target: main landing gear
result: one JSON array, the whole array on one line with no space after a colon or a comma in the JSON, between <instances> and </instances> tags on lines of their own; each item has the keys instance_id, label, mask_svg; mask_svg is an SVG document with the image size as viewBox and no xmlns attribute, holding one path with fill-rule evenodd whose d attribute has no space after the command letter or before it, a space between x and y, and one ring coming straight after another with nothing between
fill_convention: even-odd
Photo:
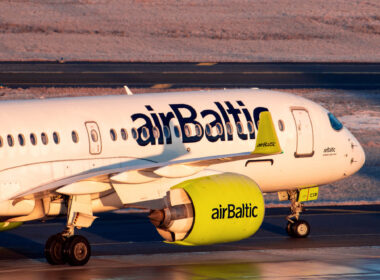
<instances>
[{"instance_id":1,"label":"main landing gear","mask_svg":"<svg viewBox=\"0 0 380 280\"><path fill-rule=\"evenodd\" d=\"M307 221L299 219L301 213L303 209L303 206L301 202L298 202L298 198L299 192L300 191L294 190L286 192L288 193L288 198L291 202L291 214L285 218L289 221L288 222L286 226L286 231L290 237L300 238L304 238L308 236L310 232L310 226Z\"/></svg>"},{"instance_id":2,"label":"main landing gear","mask_svg":"<svg viewBox=\"0 0 380 280\"><path fill-rule=\"evenodd\" d=\"M64 233L53 235L46 242L44 251L46 259L50 264L55 265L59 265L67 263L73 266L81 266L86 264L90 258L91 254L91 248L89 243L86 238L80 235L74 235L68 236Z\"/></svg>"},{"instance_id":3,"label":"main landing gear","mask_svg":"<svg viewBox=\"0 0 380 280\"><path fill-rule=\"evenodd\" d=\"M73 266L79 266L84 265L89 261L91 254L91 248L87 239L80 235L74 235L74 228L90 227L96 218L92 212L90 195L75 195L68 198L67 219L67 225L66 230L61 233L53 235L46 242L44 251L46 259L51 265L59 265L67 263Z\"/></svg>"}]
</instances>

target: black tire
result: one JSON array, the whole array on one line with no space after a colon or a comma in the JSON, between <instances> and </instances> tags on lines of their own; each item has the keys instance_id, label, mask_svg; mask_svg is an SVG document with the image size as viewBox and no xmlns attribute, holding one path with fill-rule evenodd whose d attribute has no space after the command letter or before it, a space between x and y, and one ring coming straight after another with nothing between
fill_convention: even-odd
<instances>
[{"instance_id":1,"label":"black tire","mask_svg":"<svg viewBox=\"0 0 380 280\"><path fill-rule=\"evenodd\" d=\"M65 239L61 234L51 235L50 237L47 241L45 245L44 252L45 257L48 263L52 265L61 265L66 263L65 259L63 255L63 249L65 241Z\"/></svg>"},{"instance_id":2,"label":"black tire","mask_svg":"<svg viewBox=\"0 0 380 280\"><path fill-rule=\"evenodd\" d=\"M294 237L294 233L292 227L293 223L292 223L288 221L288 222L285 229L286 229L287 234L291 237Z\"/></svg>"},{"instance_id":3,"label":"black tire","mask_svg":"<svg viewBox=\"0 0 380 280\"><path fill-rule=\"evenodd\" d=\"M63 252L65 260L71 265L74 266L81 266L86 264L90 258L91 254L91 248L89 243L86 238L80 235L76 235L69 237L65 243L64 249Z\"/></svg>"},{"instance_id":4,"label":"black tire","mask_svg":"<svg viewBox=\"0 0 380 280\"><path fill-rule=\"evenodd\" d=\"M301 238L305 238L309 235L310 231L310 225L304 220L298 220L292 225L292 229L294 236L294 237Z\"/></svg>"}]
</instances>

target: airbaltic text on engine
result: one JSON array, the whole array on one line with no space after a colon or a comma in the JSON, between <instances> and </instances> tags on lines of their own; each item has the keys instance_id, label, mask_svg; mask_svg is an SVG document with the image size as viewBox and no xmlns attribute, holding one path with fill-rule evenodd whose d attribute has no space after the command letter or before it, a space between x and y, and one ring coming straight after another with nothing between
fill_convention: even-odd
<instances>
[{"instance_id":1,"label":"airbaltic text on engine","mask_svg":"<svg viewBox=\"0 0 380 280\"><path fill-rule=\"evenodd\" d=\"M237 207L233 204L228 204L227 207L222 207L222 205L219 205L219 208L213 208L211 218L214 219L223 219L228 218L226 219L239 218L253 218L257 217L257 213L255 211L259 208L256 206L251 207L251 203L244 203L240 206L242 207Z\"/></svg>"},{"instance_id":2,"label":"airbaltic text on engine","mask_svg":"<svg viewBox=\"0 0 380 280\"><path fill-rule=\"evenodd\" d=\"M198 115L197 111L191 106L187 104L168 104L173 111L156 113L151 105L144 105L150 114L138 113L131 115L132 121L143 120L144 124L138 127L137 132L140 137L136 137L136 141L140 146L153 145L164 145L164 136L166 144L172 144L172 135L171 131L164 131L170 129L170 123L172 119L177 119L180 126L183 143L192 143L200 141L205 136L209 142L224 141L233 141L233 134L225 134L225 128L222 133L217 135L209 135L204 133L204 128L197 119ZM257 107L253 109L252 114L242 101L237 101L235 106L229 101L225 101L223 106L221 102L214 102L217 110L207 109L201 111L200 114L203 119L209 116L215 118L209 124L213 129L218 123L227 126L231 116L237 127L240 120L240 114L244 115L246 122L254 123L257 130L260 113L264 111L268 111L268 109L263 107ZM195 135L186 135L185 130L185 125L197 125L200 131ZM243 140L255 139L255 130L248 133L238 133L238 137ZM160 131L157 140L154 136L154 126ZM147 138L141 137L145 128L149 131Z\"/></svg>"}]
</instances>

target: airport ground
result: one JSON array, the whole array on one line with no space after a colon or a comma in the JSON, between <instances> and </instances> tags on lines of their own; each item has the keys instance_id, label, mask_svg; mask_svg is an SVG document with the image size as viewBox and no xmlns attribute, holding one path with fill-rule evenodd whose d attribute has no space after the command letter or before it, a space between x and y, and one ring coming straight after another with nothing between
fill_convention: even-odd
<instances>
[{"instance_id":1,"label":"airport ground","mask_svg":"<svg viewBox=\"0 0 380 280\"><path fill-rule=\"evenodd\" d=\"M316 0L276 0L258 1L236 0L194 0L190 1L162 0L151 1L141 0L80 0L76 1L67 0L63 1L0 1L1 18L0 29L0 59L17 61L38 60L67 60L167 62L189 61L226 62L310 61L349 62L380 62L380 6L378 0L331 0L327 2Z\"/></svg>"},{"instance_id":2,"label":"airport ground","mask_svg":"<svg viewBox=\"0 0 380 280\"><path fill-rule=\"evenodd\" d=\"M285 217L289 210L285 208L268 208L261 230L248 239L233 243L196 247L185 247L164 243L146 217L148 213L138 213L123 211L101 214L92 227L78 231L90 240L93 256L85 267L55 266L48 265L43 256L44 243L49 236L64 229L64 219L52 220L44 222L29 222L18 228L8 232L2 232L0 242L0 279L99 279L256 279L380 279L380 205L363 205L361 206L331 206L307 207L302 217L312 225L311 233L307 239L291 239L286 233L284 227L286 223Z\"/></svg>"}]
</instances>

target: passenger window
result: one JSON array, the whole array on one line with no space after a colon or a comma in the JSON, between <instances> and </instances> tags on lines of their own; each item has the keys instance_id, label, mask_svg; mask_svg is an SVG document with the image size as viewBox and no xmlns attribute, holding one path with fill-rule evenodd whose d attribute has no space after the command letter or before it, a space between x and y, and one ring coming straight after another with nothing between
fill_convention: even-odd
<instances>
[{"instance_id":1,"label":"passenger window","mask_svg":"<svg viewBox=\"0 0 380 280\"><path fill-rule=\"evenodd\" d=\"M138 137L137 129L136 128L132 128L131 132L132 134L133 139L137 139Z\"/></svg>"},{"instance_id":2,"label":"passenger window","mask_svg":"<svg viewBox=\"0 0 380 280\"><path fill-rule=\"evenodd\" d=\"M185 134L187 137L191 137L191 129L189 125L187 123L184 127Z\"/></svg>"},{"instance_id":3,"label":"passenger window","mask_svg":"<svg viewBox=\"0 0 380 280\"><path fill-rule=\"evenodd\" d=\"M158 128L159 127L154 126L156 127L153 127L153 134L156 139L158 139L160 136L160 132Z\"/></svg>"},{"instance_id":4,"label":"passenger window","mask_svg":"<svg viewBox=\"0 0 380 280\"><path fill-rule=\"evenodd\" d=\"M25 145L25 139L23 135L21 134L18 135L18 140L20 145L23 146Z\"/></svg>"},{"instance_id":5,"label":"passenger window","mask_svg":"<svg viewBox=\"0 0 380 280\"><path fill-rule=\"evenodd\" d=\"M283 120L279 120L278 123L278 124L280 131L284 131L285 127Z\"/></svg>"},{"instance_id":6,"label":"passenger window","mask_svg":"<svg viewBox=\"0 0 380 280\"><path fill-rule=\"evenodd\" d=\"M202 129L200 125L198 124L195 125L195 132L197 137L198 135L198 137L202 136Z\"/></svg>"},{"instance_id":7,"label":"passenger window","mask_svg":"<svg viewBox=\"0 0 380 280\"><path fill-rule=\"evenodd\" d=\"M209 136L213 135L212 134L212 128L210 124L207 124L206 127L206 134Z\"/></svg>"},{"instance_id":8,"label":"passenger window","mask_svg":"<svg viewBox=\"0 0 380 280\"><path fill-rule=\"evenodd\" d=\"M43 132L42 134L41 132L41 140L44 145L47 145L48 143L48 138L47 134Z\"/></svg>"},{"instance_id":9,"label":"passenger window","mask_svg":"<svg viewBox=\"0 0 380 280\"><path fill-rule=\"evenodd\" d=\"M174 132L176 137L179 138L181 137L181 133L179 128L176 124L176 126L174 126Z\"/></svg>"},{"instance_id":10,"label":"passenger window","mask_svg":"<svg viewBox=\"0 0 380 280\"><path fill-rule=\"evenodd\" d=\"M78 143L79 139L78 135L76 131L72 131L72 139L74 143Z\"/></svg>"},{"instance_id":11,"label":"passenger window","mask_svg":"<svg viewBox=\"0 0 380 280\"><path fill-rule=\"evenodd\" d=\"M148 128L144 126L141 131L142 136L141 134L143 140L147 140L149 137L149 132Z\"/></svg>"},{"instance_id":12,"label":"passenger window","mask_svg":"<svg viewBox=\"0 0 380 280\"><path fill-rule=\"evenodd\" d=\"M252 121L248 121L247 126L249 134L253 134L254 132L254 126Z\"/></svg>"},{"instance_id":13,"label":"passenger window","mask_svg":"<svg viewBox=\"0 0 380 280\"><path fill-rule=\"evenodd\" d=\"M123 140L127 140L127 132L123 127L120 132L121 132L121 136Z\"/></svg>"},{"instance_id":14,"label":"passenger window","mask_svg":"<svg viewBox=\"0 0 380 280\"><path fill-rule=\"evenodd\" d=\"M12 135L8 135L7 138L8 145L11 147L13 147L14 143L13 136Z\"/></svg>"},{"instance_id":15,"label":"passenger window","mask_svg":"<svg viewBox=\"0 0 380 280\"><path fill-rule=\"evenodd\" d=\"M233 133L233 127L231 123L229 122L226 123L227 134L232 135Z\"/></svg>"},{"instance_id":16,"label":"passenger window","mask_svg":"<svg viewBox=\"0 0 380 280\"><path fill-rule=\"evenodd\" d=\"M57 132L53 132L53 140L55 144L59 144L60 142L60 138L58 133Z\"/></svg>"},{"instance_id":17,"label":"passenger window","mask_svg":"<svg viewBox=\"0 0 380 280\"><path fill-rule=\"evenodd\" d=\"M32 145L36 145L37 143L37 138L35 134L33 133L31 133L30 136L30 140L32 144Z\"/></svg>"},{"instance_id":18,"label":"passenger window","mask_svg":"<svg viewBox=\"0 0 380 280\"><path fill-rule=\"evenodd\" d=\"M236 127L237 125L237 130L238 134L243 134L244 133L244 129L242 123L241 122L237 122Z\"/></svg>"},{"instance_id":19,"label":"passenger window","mask_svg":"<svg viewBox=\"0 0 380 280\"><path fill-rule=\"evenodd\" d=\"M224 131L222 124L221 123L217 123L216 126L217 131L217 135L219 135L219 136L223 134L223 129Z\"/></svg>"},{"instance_id":20,"label":"passenger window","mask_svg":"<svg viewBox=\"0 0 380 280\"><path fill-rule=\"evenodd\" d=\"M110 131L110 135L112 140L115 141L117 140L117 135L114 129L111 129Z\"/></svg>"},{"instance_id":21,"label":"passenger window","mask_svg":"<svg viewBox=\"0 0 380 280\"><path fill-rule=\"evenodd\" d=\"M91 139L93 142L98 142L98 134L96 130L94 129L92 129L90 133Z\"/></svg>"},{"instance_id":22,"label":"passenger window","mask_svg":"<svg viewBox=\"0 0 380 280\"><path fill-rule=\"evenodd\" d=\"M169 138L170 136L170 130L168 126L164 126L163 130L164 132L165 138Z\"/></svg>"}]
</instances>

